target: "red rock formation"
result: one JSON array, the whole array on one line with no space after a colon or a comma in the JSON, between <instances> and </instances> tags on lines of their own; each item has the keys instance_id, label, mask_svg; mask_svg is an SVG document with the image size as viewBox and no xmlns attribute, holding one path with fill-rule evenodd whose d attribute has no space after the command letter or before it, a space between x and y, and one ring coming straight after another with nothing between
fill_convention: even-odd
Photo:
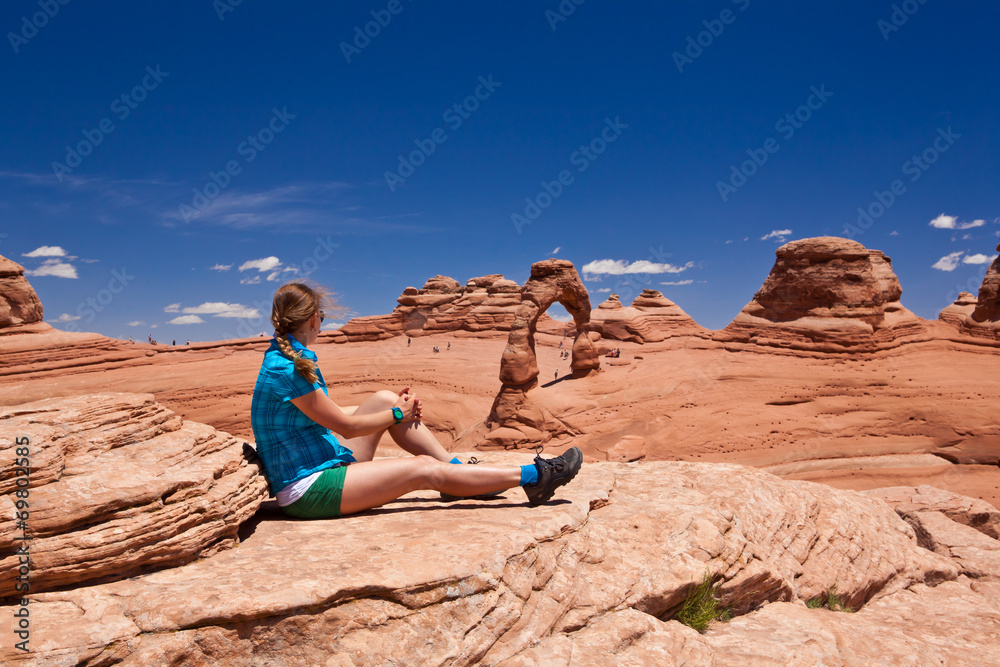
<instances>
[{"instance_id":1,"label":"red rock formation","mask_svg":"<svg viewBox=\"0 0 1000 667\"><path fill-rule=\"evenodd\" d=\"M119 579L152 570L186 563L236 544L239 525L252 516L267 494L266 483L255 465L245 463L240 441L205 424L184 421L155 402L149 394L98 394L68 398L50 399L0 409L0 456L6 462L0 471L0 597L14 594L19 560L14 551L24 531L15 522L18 482L15 465L16 440L27 441L29 467L27 494L31 592L96 580Z\"/></svg>"},{"instance_id":2,"label":"red rock formation","mask_svg":"<svg viewBox=\"0 0 1000 667\"><path fill-rule=\"evenodd\" d=\"M958 573L975 569L968 553L947 556L919 547L914 530L883 501L814 484L790 482L741 466L659 462L638 464L585 464L576 480L559 491L560 502L531 508L518 488L505 492L501 502L461 501L443 511L435 493L416 492L387 510L326 521L288 521L269 502L240 546L180 567L119 581L30 596L31 654L13 649L14 605L0 606L0 660L7 664L167 664L384 665L390 664L521 665L720 665L917 664L980 665L1000 663L998 598L994 574L971 581ZM702 635L675 619L682 602L706 574L717 582L721 601L735 616ZM834 590L858 613L835 613L804 604ZM528 463L527 454L487 453L486 464ZM331 555L331 530L336 534L336 553Z\"/></svg>"},{"instance_id":3,"label":"red rock formation","mask_svg":"<svg viewBox=\"0 0 1000 667\"><path fill-rule=\"evenodd\" d=\"M900 304L901 286L891 267L891 261L880 251L867 249L856 241L834 237L818 237L789 242L776 250L777 260L764 284L738 316L723 330L715 335L716 340L822 352L866 352L896 346L905 341L927 338L927 330L923 321Z\"/></svg>"},{"instance_id":4,"label":"red rock formation","mask_svg":"<svg viewBox=\"0 0 1000 667\"><path fill-rule=\"evenodd\" d=\"M43 307L35 291L24 276L24 267L0 255L0 329L12 326L30 324L43 321Z\"/></svg>"},{"instance_id":5,"label":"red rock formation","mask_svg":"<svg viewBox=\"0 0 1000 667\"><path fill-rule=\"evenodd\" d=\"M491 435L494 442L507 446L516 443L522 439L510 431L515 430L526 436L528 442L544 441L565 430L545 411L532 404L529 393L536 388L539 372L535 350L535 333L539 318L553 303L560 302L574 319L575 338L571 349L572 359L570 366L575 377L582 377L599 368L600 362L589 331L591 310L589 296L572 263L566 260L551 259L532 264L530 278L521 289L521 302L509 334L508 341L501 358L500 379L503 384L494 402L488 422L499 428Z\"/></svg>"},{"instance_id":6,"label":"red rock formation","mask_svg":"<svg viewBox=\"0 0 1000 667\"><path fill-rule=\"evenodd\" d=\"M987 272L980 287L975 310L959 324L960 331L967 335L991 341L1000 341L1000 256L993 261ZM998 252L1000 252L1000 245L997 245Z\"/></svg>"},{"instance_id":7,"label":"red rock formation","mask_svg":"<svg viewBox=\"0 0 1000 667\"><path fill-rule=\"evenodd\" d=\"M708 337L711 333L699 325L675 303L665 297L658 290L646 289L634 299L630 307L622 306L617 295L613 294L591 313L591 330L598 332L603 339L626 341L641 343L658 342L677 336L693 336Z\"/></svg>"},{"instance_id":8,"label":"red rock formation","mask_svg":"<svg viewBox=\"0 0 1000 667\"><path fill-rule=\"evenodd\" d=\"M953 303L942 310L939 315L939 319L955 326L960 327L976 308L978 302L976 297L970 293L962 291Z\"/></svg>"},{"instance_id":9,"label":"red rock formation","mask_svg":"<svg viewBox=\"0 0 1000 667\"><path fill-rule=\"evenodd\" d=\"M450 277L438 275L428 280L422 288L407 287L397 300L399 304L390 314L355 318L328 336L335 342L371 341L384 339L403 334L413 337L447 332L462 331L480 334L509 331L520 300L520 286L498 274L471 278L464 287Z\"/></svg>"}]
</instances>

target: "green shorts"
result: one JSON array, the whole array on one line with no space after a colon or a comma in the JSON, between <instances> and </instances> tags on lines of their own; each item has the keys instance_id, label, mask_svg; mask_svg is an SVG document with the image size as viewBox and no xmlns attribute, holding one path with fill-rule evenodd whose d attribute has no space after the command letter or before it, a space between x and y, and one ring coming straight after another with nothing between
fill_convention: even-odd
<instances>
[{"instance_id":1,"label":"green shorts","mask_svg":"<svg viewBox=\"0 0 1000 667\"><path fill-rule=\"evenodd\" d=\"M343 487L347 468L346 464L337 467L323 470L303 496L293 503L280 508L285 514L293 517L306 519L329 518L339 517Z\"/></svg>"}]
</instances>

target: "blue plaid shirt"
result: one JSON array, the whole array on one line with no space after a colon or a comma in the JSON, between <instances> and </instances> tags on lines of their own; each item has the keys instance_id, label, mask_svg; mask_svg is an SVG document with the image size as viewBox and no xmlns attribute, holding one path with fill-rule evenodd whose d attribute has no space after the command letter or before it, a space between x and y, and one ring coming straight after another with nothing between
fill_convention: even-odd
<instances>
[{"instance_id":1,"label":"blue plaid shirt","mask_svg":"<svg viewBox=\"0 0 1000 667\"><path fill-rule=\"evenodd\" d=\"M273 492L278 492L293 482L316 472L355 460L350 449L342 446L330 430L316 423L296 407L290 400L320 389L328 395L325 381L317 366L318 381L310 384L295 371L293 361L284 356L278 348L276 340L272 339L270 348L266 351L252 398L251 423L258 451ZM288 338L293 349L301 353L303 357L316 361L317 355L300 343L290 334Z\"/></svg>"}]
</instances>

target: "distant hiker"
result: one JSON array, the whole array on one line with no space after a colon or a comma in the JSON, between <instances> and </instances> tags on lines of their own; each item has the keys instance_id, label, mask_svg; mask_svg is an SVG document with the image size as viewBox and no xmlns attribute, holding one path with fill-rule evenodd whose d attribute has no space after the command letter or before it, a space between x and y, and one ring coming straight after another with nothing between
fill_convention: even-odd
<instances>
[{"instance_id":1,"label":"distant hiker","mask_svg":"<svg viewBox=\"0 0 1000 667\"><path fill-rule=\"evenodd\" d=\"M172 339L172 346L175 346L176 344L176 339Z\"/></svg>"},{"instance_id":2,"label":"distant hiker","mask_svg":"<svg viewBox=\"0 0 1000 667\"><path fill-rule=\"evenodd\" d=\"M554 379L558 379L558 369L555 370L555 375Z\"/></svg>"},{"instance_id":3,"label":"distant hiker","mask_svg":"<svg viewBox=\"0 0 1000 667\"><path fill-rule=\"evenodd\" d=\"M565 342L561 340L558 347L560 349L564 348L563 347L563 343Z\"/></svg>"},{"instance_id":4,"label":"distant hiker","mask_svg":"<svg viewBox=\"0 0 1000 667\"><path fill-rule=\"evenodd\" d=\"M132 344L134 344L134 341L131 335L129 338L129 342Z\"/></svg>"},{"instance_id":5,"label":"distant hiker","mask_svg":"<svg viewBox=\"0 0 1000 667\"><path fill-rule=\"evenodd\" d=\"M151 334L149 334L148 337L149 343L152 344L153 342L153 340Z\"/></svg>"},{"instance_id":6,"label":"distant hiker","mask_svg":"<svg viewBox=\"0 0 1000 667\"><path fill-rule=\"evenodd\" d=\"M559 457L546 459L537 454L533 464L522 466L459 465L421 420L423 405L408 386L397 392L381 390L367 397L357 406L340 406L331 399L315 353L307 347L317 341L325 316L320 307L332 301L321 291L294 281L279 288L274 295L271 318L276 333L264 356L252 398L251 423L264 472L284 514L301 518L329 518L377 507L415 490L438 490L446 500L497 493L518 486L524 488L530 504L539 505L551 499L557 488L569 482L581 467L582 455L576 446ZM379 440L386 431L399 447L414 455L373 460ZM333 431L344 437L343 445Z\"/></svg>"},{"instance_id":7,"label":"distant hiker","mask_svg":"<svg viewBox=\"0 0 1000 667\"><path fill-rule=\"evenodd\" d=\"M407 347L409 347L412 341L412 339L408 337L407 340Z\"/></svg>"},{"instance_id":8,"label":"distant hiker","mask_svg":"<svg viewBox=\"0 0 1000 667\"><path fill-rule=\"evenodd\" d=\"M188 339L186 343L188 345L190 345L190 340Z\"/></svg>"},{"instance_id":9,"label":"distant hiker","mask_svg":"<svg viewBox=\"0 0 1000 667\"><path fill-rule=\"evenodd\" d=\"M449 341L447 345L447 350L451 350L450 349L451 346L450 341Z\"/></svg>"}]
</instances>

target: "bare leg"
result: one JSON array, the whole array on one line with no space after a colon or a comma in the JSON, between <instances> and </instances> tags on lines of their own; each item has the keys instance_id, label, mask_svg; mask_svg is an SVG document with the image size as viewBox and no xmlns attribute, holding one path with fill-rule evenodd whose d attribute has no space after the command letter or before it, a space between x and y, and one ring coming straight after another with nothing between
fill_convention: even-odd
<instances>
[{"instance_id":1,"label":"bare leg","mask_svg":"<svg viewBox=\"0 0 1000 667\"><path fill-rule=\"evenodd\" d=\"M351 514L382 505L410 492L422 489L431 489L455 496L471 496L505 490L520 485L520 467L499 467L450 465L425 454L413 458L407 457L355 463L347 467L341 501L341 514Z\"/></svg>"},{"instance_id":2,"label":"bare leg","mask_svg":"<svg viewBox=\"0 0 1000 667\"><path fill-rule=\"evenodd\" d=\"M452 457L438 441L431 431L421 421L389 426L388 433L400 447L411 454L430 456L440 461L449 461ZM343 444L354 451L355 458L360 462L373 460L378 442L385 431L380 431L376 433L345 440ZM368 397L351 414L367 414L391 409L398 396L391 391L381 390Z\"/></svg>"}]
</instances>

